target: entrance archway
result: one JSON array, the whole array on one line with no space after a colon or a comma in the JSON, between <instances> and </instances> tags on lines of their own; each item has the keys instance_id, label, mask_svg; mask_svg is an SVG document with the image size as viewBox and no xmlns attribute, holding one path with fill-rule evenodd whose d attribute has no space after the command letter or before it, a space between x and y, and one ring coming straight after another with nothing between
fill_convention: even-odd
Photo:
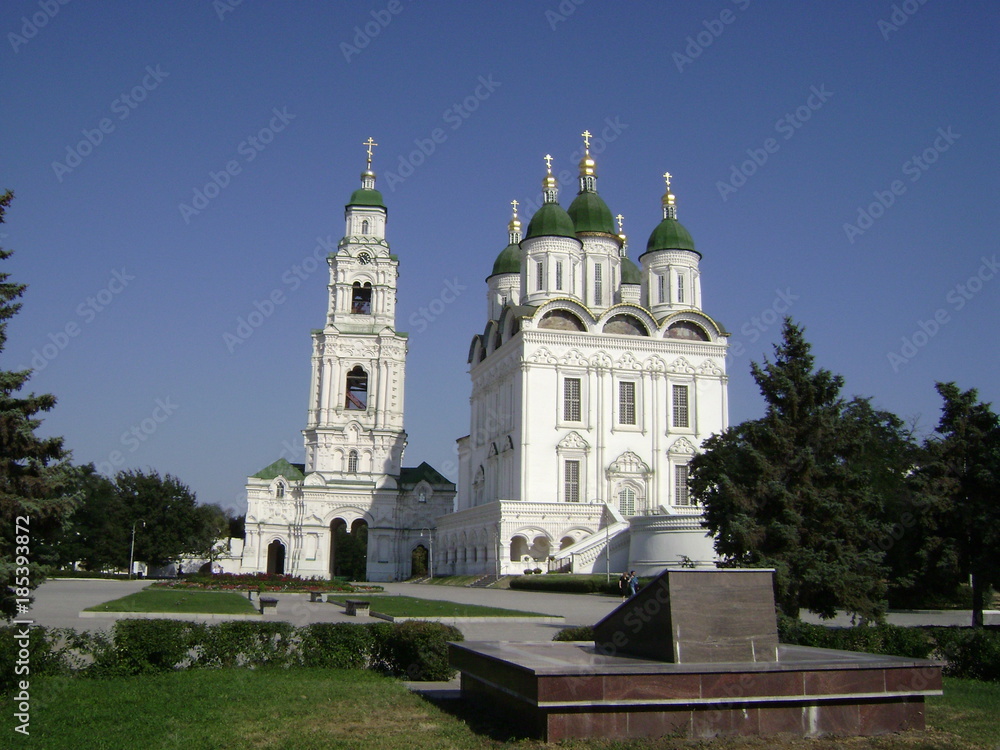
<instances>
[{"instance_id":1,"label":"entrance archway","mask_svg":"<svg viewBox=\"0 0 1000 750\"><path fill-rule=\"evenodd\" d=\"M423 544L418 544L411 553L411 577L422 577L427 575L428 569L428 550Z\"/></svg>"},{"instance_id":2,"label":"entrance archway","mask_svg":"<svg viewBox=\"0 0 1000 750\"><path fill-rule=\"evenodd\" d=\"M276 539L269 544L267 550L267 573L281 575L285 574L285 545L280 541Z\"/></svg>"}]
</instances>

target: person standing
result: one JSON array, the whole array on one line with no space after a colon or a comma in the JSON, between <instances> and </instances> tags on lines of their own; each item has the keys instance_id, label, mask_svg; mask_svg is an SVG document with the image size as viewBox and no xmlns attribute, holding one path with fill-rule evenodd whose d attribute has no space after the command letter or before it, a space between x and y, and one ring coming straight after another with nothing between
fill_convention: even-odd
<instances>
[{"instance_id":1,"label":"person standing","mask_svg":"<svg viewBox=\"0 0 1000 750\"><path fill-rule=\"evenodd\" d=\"M638 579L635 571L631 570L628 576L628 583L629 597L633 597L637 594L638 584Z\"/></svg>"},{"instance_id":2,"label":"person standing","mask_svg":"<svg viewBox=\"0 0 1000 750\"><path fill-rule=\"evenodd\" d=\"M627 572L623 572L618 580L618 585L623 603L629 596L629 577Z\"/></svg>"}]
</instances>

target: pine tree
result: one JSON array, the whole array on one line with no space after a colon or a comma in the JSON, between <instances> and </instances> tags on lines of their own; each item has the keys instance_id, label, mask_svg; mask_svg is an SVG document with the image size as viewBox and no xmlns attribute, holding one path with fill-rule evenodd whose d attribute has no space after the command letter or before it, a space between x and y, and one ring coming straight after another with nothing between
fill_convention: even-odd
<instances>
[{"instance_id":1,"label":"pine tree","mask_svg":"<svg viewBox=\"0 0 1000 750\"><path fill-rule=\"evenodd\" d=\"M928 487L940 501L930 529L938 541L939 557L955 564L961 573L970 577L972 588L973 627L982 627L986 593L991 585L1000 585L1000 420L989 404L981 402L975 389L960 391L956 383L938 383L935 387L945 402L936 434L926 442L926 463L922 468Z\"/></svg>"},{"instance_id":2,"label":"pine tree","mask_svg":"<svg viewBox=\"0 0 1000 750\"><path fill-rule=\"evenodd\" d=\"M59 437L40 438L35 433L41 423L38 414L52 410L56 402L53 395L20 394L30 376L31 370L12 371L0 370L0 525L0 612L8 620L25 609L30 590L43 581L44 569L32 554L33 549L37 552L58 527L75 502L72 492L73 471L68 462L68 456ZM8 273L0 273L0 353L7 342L7 324L19 310L26 285L10 282ZM13 192L7 191L0 195L0 224L13 197ZM9 258L12 252L0 248L0 261Z\"/></svg>"},{"instance_id":3,"label":"pine tree","mask_svg":"<svg viewBox=\"0 0 1000 750\"><path fill-rule=\"evenodd\" d=\"M767 404L764 418L742 423L708 439L691 464L691 490L704 509L706 527L716 535L716 549L726 565L776 568L776 602L787 615L797 616L802 607L831 618L839 608L874 620L884 617L888 569L880 543L892 530L886 513L887 497L902 490L912 445L908 433L896 415L874 409L866 398L842 399L843 377L817 368L801 327L786 318L774 360L752 365L752 374Z\"/></svg>"}]
</instances>

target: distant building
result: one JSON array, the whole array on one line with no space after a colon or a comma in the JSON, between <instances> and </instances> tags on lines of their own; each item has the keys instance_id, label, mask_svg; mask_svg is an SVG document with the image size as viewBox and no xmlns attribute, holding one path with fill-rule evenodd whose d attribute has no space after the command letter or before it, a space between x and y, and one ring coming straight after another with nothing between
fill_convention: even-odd
<instances>
[{"instance_id":1,"label":"distant building","mask_svg":"<svg viewBox=\"0 0 1000 750\"><path fill-rule=\"evenodd\" d=\"M595 572L636 568L640 573L658 572L668 563L715 560L712 541L701 526L702 514L688 494L688 464L705 438L728 427L725 361L728 333L702 309L701 255L688 231L680 224L668 173L662 216L636 263L628 258L626 239L597 190L596 166L587 149L580 163L579 191L567 210L561 207L549 157L543 188L544 202L531 218L523 238L516 208L509 226L509 243L497 257L487 282L486 322L482 333L472 337L468 360L472 381L470 434L459 441L460 470L457 512L438 520L434 567L436 574L521 573L526 569Z\"/></svg>"},{"instance_id":2,"label":"distant building","mask_svg":"<svg viewBox=\"0 0 1000 750\"><path fill-rule=\"evenodd\" d=\"M455 485L425 463L413 469L401 466L407 436L403 428L405 364L408 338L395 327L396 284L399 264L386 239L387 210L371 169L371 145L369 140L368 165L345 208L346 234L329 258L330 276L327 319L324 328L313 331L312 373L305 438L305 465L279 460L247 479L246 542L242 558L242 572L280 572L302 576L351 575L345 555L349 551L367 553L366 569L353 574L376 582L406 579L427 560L436 519L454 509Z\"/></svg>"}]
</instances>

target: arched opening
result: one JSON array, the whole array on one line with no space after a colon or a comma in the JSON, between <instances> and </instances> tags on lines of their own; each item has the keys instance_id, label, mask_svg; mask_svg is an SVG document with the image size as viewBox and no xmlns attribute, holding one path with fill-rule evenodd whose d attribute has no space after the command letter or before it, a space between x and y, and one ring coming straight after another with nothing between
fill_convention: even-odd
<instances>
[{"instance_id":1,"label":"arched opening","mask_svg":"<svg viewBox=\"0 0 1000 750\"><path fill-rule=\"evenodd\" d=\"M351 580L366 580L367 570L367 523L362 519L358 519L353 522L349 532L345 519L337 518L331 522L331 576L345 577Z\"/></svg>"},{"instance_id":2,"label":"arched opening","mask_svg":"<svg viewBox=\"0 0 1000 750\"><path fill-rule=\"evenodd\" d=\"M282 482L278 482L275 488L275 497L279 499L283 498L285 494L285 487Z\"/></svg>"},{"instance_id":3,"label":"arched opening","mask_svg":"<svg viewBox=\"0 0 1000 750\"><path fill-rule=\"evenodd\" d=\"M550 553L550 543L547 537L538 534L534 539L530 548L529 553L535 561L542 561L546 560Z\"/></svg>"},{"instance_id":4,"label":"arched opening","mask_svg":"<svg viewBox=\"0 0 1000 750\"><path fill-rule=\"evenodd\" d=\"M510 548L510 558L511 562L520 562L524 556L528 554L528 546L527 539L522 536L516 536L511 539Z\"/></svg>"},{"instance_id":5,"label":"arched opening","mask_svg":"<svg viewBox=\"0 0 1000 750\"><path fill-rule=\"evenodd\" d=\"M338 543L338 539L346 535L346 521L341 518L334 518L330 525L331 534L330 539L329 568L329 573L332 578L340 575L337 564Z\"/></svg>"},{"instance_id":6,"label":"arched opening","mask_svg":"<svg viewBox=\"0 0 1000 750\"><path fill-rule=\"evenodd\" d=\"M566 536L561 539L560 544L560 550L565 549L575 544L575 539L570 536Z\"/></svg>"},{"instance_id":7,"label":"arched opening","mask_svg":"<svg viewBox=\"0 0 1000 750\"><path fill-rule=\"evenodd\" d=\"M368 375L360 365L356 365L347 375L346 390L345 409L352 410L367 410L368 385Z\"/></svg>"},{"instance_id":8,"label":"arched opening","mask_svg":"<svg viewBox=\"0 0 1000 750\"><path fill-rule=\"evenodd\" d=\"M285 545L280 541L276 539L269 544L267 550L267 574L285 575Z\"/></svg>"},{"instance_id":9,"label":"arched opening","mask_svg":"<svg viewBox=\"0 0 1000 750\"><path fill-rule=\"evenodd\" d=\"M415 547L411 553L411 578L417 578L426 576L428 571L428 550L424 545L420 544Z\"/></svg>"},{"instance_id":10,"label":"arched opening","mask_svg":"<svg viewBox=\"0 0 1000 750\"><path fill-rule=\"evenodd\" d=\"M348 465L347 469L348 473L354 474L358 472L358 452L355 450L351 450L348 455Z\"/></svg>"},{"instance_id":11,"label":"arched opening","mask_svg":"<svg viewBox=\"0 0 1000 750\"><path fill-rule=\"evenodd\" d=\"M352 306L351 310L352 314L364 314L366 315L371 313L372 286L368 281L362 286L357 280L352 287Z\"/></svg>"},{"instance_id":12,"label":"arched opening","mask_svg":"<svg viewBox=\"0 0 1000 750\"><path fill-rule=\"evenodd\" d=\"M362 221L361 234L365 235L369 234L370 229L370 225L368 219Z\"/></svg>"}]
</instances>

